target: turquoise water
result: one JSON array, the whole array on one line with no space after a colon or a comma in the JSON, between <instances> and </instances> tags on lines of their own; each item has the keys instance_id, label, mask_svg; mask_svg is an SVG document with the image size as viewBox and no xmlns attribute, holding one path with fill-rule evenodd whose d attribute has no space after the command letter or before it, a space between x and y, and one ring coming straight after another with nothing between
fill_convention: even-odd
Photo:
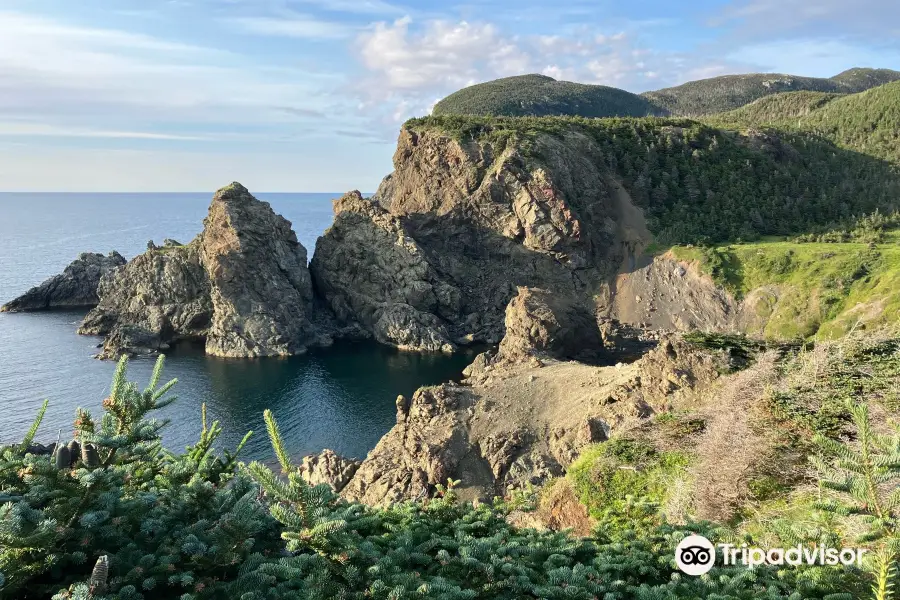
<instances>
[{"instance_id":1,"label":"turquoise water","mask_svg":"<svg viewBox=\"0 0 900 600\"><path fill-rule=\"evenodd\" d=\"M396 395L412 393L417 387L456 378L472 356L415 355L369 343L338 343L333 347L286 359L235 360L206 357L198 347L181 346L167 356L166 377L180 380L175 389L179 399L160 414L172 421L164 431L164 443L175 450L195 441L200 430L200 405L206 402L210 418L220 419L225 430L219 447L234 447L248 430L255 431L244 457L265 459L271 457L262 419L263 409L270 408L276 416L291 452L299 456L328 448L350 456L363 457L394 423ZM211 195L207 194L0 194L0 303L59 272L82 251L107 252L114 248L129 258L143 251L149 238L160 244L165 236L186 242L200 232ZM70 437L75 407L82 406L99 413L102 400L107 394L114 364L93 359L99 339L75 334L82 312L61 312L17 314L0 313L0 443L20 439L44 398L51 400L38 440L55 441L59 427ZM311 257L317 237L332 223L331 199L339 194L256 194L293 223L293 228ZM140 359L131 361L131 378L145 383L153 361Z\"/></svg>"}]
</instances>

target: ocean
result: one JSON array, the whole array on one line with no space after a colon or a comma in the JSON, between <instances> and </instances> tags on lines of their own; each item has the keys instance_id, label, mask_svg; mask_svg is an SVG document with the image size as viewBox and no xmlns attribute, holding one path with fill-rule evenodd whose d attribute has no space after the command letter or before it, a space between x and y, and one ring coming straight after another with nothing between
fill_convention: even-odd
<instances>
[{"instance_id":1,"label":"ocean","mask_svg":"<svg viewBox=\"0 0 900 600\"><path fill-rule=\"evenodd\" d=\"M164 379L178 378L175 392L179 399L156 416L172 421L163 431L163 443L174 451L196 442L201 428L201 405L206 402L209 419L218 419L225 430L216 448L234 448L248 430L255 431L241 458L267 460L272 457L261 413L267 408L274 412L291 453L297 457L329 448L348 456L363 457L394 424L396 395L409 395L420 386L457 378L472 356L414 355L370 343L339 342L329 349L317 349L299 357L237 360L208 357L197 346L178 346L167 355ZM188 243L200 230L212 194L196 193L141 194L86 194L0 193L0 304L61 271L82 252L108 252L115 249L129 259L145 250L148 239L160 244L165 237ZM22 439L45 397L51 401L36 440L43 442L55 441L61 428L63 440L71 439L75 408L81 406L100 416L102 399L107 396L115 363L93 359L100 339L75 334L84 311L64 311L17 314L0 313L0 445ZM292 222L295 232L311 258L316 240L332 222L331 200L340 194L293 193L289 194L255 194ZM129 366L130 379L144 385L152 368L153 359L133 359Z\"/></svg>"}]
</instances>

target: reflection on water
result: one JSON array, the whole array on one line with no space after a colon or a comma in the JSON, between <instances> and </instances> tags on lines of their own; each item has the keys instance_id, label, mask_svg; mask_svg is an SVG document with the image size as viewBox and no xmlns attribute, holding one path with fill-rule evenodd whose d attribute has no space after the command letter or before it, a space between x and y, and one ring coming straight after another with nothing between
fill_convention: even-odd
<instances>
[{"instance_id":1,"label":"reflection on water","mask_svg":"<svg viewBox=\"0 0 900 600\"><path fill-rule=\"evenodd\" d=\"M291 451L301 455L328 447L352 456L363 456L394 423L396 394L411 394L417 387L456 377L471 357L421 356L402 353L371 344L347 344L289 359L228 360L209 358L196 348L181 347L168 358L166 377L178 377L178 401L163 411L173 421L164 431L164 442L173 450L195 441L200 429L200 404L207 402L210 416L222 420L225 444L234 447L249 428L255 431L245 458L271 458L261 411L270 407L277 417ZM186 242L200 232L211 194L0 194L0 302L4 302L60 271L81 252L118 250L127 258L142 252L151 238L159 242L167 236ZM70 437L75 408L81 405L99 414L115 365L91 359L99 340L75 334L82 312L58 312L35 314L0 314L0 443L22 439L44 397L51 400L38 440L55 441L59 428ZM311 254L317 237L332 221L331 199L341 194L259 194L291 222L300 240ZM144 359L131 361L130 378L144 384L148 378L154 361Z\"/></svg>"},{"instance_id":2,"label":"reflection on water","mask_svg":"<svg viewBox=\"0 0 900 600\"><path fill-rule=\"evenodd\" d=\"M242 456L246 459L265 459L272 456L261 413L268 407L276 415L291 454L302 455L330 448L344 455L363 457L394 423L396 395L410 394L420 386L456 379L473 355L425 355L402 352L370 342L340 342L327 349L315 349L297 358L227 359L206 356L198 345L178 345L167 357L164 379L178 378L177 401L161 411L160 416L171 420L162 435L167 448L180 449L196 440L200 430L200 407L205 401L210 419L218 419L225 429L218 448L234 447L249 429L255 432ZM58 428L63 428L63 437L70 436L75 407L82 406L100 414L102 400L108 393L114 363L92 360L98 339L74 334L82 313L68 311L36 314L0 314L0 326L12 335L3 353L30 367L0 374L0 441L18 440L25 433L43 397L52 400L38 439L55 440ZM140 358L130 362L129 378L144 385L154 365L152 359Z\"/></svg>"}]
</instances>

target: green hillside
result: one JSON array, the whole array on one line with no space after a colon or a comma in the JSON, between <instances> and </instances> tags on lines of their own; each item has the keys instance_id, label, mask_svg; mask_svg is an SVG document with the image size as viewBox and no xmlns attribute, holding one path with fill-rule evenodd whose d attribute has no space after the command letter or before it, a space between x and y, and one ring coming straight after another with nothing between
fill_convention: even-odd
<instances>
[{"instance_id":1,"label":"green hillside","mask_svg":"<svg viewBox=\"0 0 900 600\"><path fill-rule=\"evenodd\" d=\"M678 86L636 95L613 87L558 81L544 75L534 74L503 78L466 87L448 96L435 105L433 115L528 116L636 117L673 115L684 116L700 116L732 110L764 97L781 93L802 91L835 94L848 94L862 91L900 79L900 72L887 69L853 68L830 78L819 78L767 73L730 75L689 82Z\"/></svg>"},{"instance_id":2,"label":"green hillside","mask_svg":"<svg viewBox=\"0 0 900 600\"><path fill-rule=\"evenodd\" d=\"M852 68L838 74L830 79L840 84L845 87L847 92L851 93L864 91L900 79L900 72L889 69Z\"/></svg>"},{"instance_id":3,"label":"green hillside","mask_svg":"<svg viewBox=\"0 0 900 600\"><path fill-rule=\"evenodd\" d=\"M542 75L532 74L499 79L463 88L437 103L432 113L436 115L525 116L556 116L575 115L588 117L639 116L661 114L649 101L637 95L617 88L560 81Z\"/></svg>"},{"instance_id":4,"label":"green hillside","mask_svg":"<svg viewBox=\"0 0 900 600\"><path fill-rule=\"evenodd\" d=\"M795 125L798 118L805 117L834 100L844 96L840 94L822 92L800 91L776 94L760 98L746 105L734 110L707 116L701 119L705 122L725 127L770 126L788 126Z\"/></svg>"},{"instance_id":5,"label":"green hillside","mask_svg":"<svg viewBox=\"0 0 900 600\"><path fill-rule=\"evenodd\" d=\"M786 92L855 93L890 82L900 80L900 72L887 69L872 69L854 68L827 79L780 74L764 74L730 75L689 82L678 86L641 94L657 105L673 114L688 116L700 116L732 110L764 97Z\"/></svg>"},{"instance_id":6,"label":"green hillside","mask_svg":"<svg viewBox=\"0 0 900 600\"><path fill-rule=\"evenodd\" d=\"M900 164L900 80L855 94L840 96L802 92L777 95L762 99L739 109L704 119L708 123L724 127L769 127L806 131L828 138L839 146Z\"/></svg>"},{"instance_id":7,"label":"green hillside","mask_svg":"<svg viewBox=\"0 0 900 600\"><path fill-rule=\"evenodd\" d=\"M878 244L856 242L830 243L783 240L705 248L676 246L670 250L679 259L694 262L738 298L747 300L750 314L747 319L747 334L777 339L806 338L817 334L821 337L837 338L862 325L869 327L896 324L900 316L900 232L885 232Z\"/></svg>"},{"instance_id":8,"label":"green hillside","mask_svg":"<svg viewBox=\"0 0 900 600\"><path fill-rule=\"evenodd\" d=\"M894 167L869 156L842 149L816 135L798 131L782 133L754 131L743 133L718 129L689 120L657 118L589 119L573 117L520 118L429 117L408 121L407 128L436 128L458 139L487 141L497 146L515 143L518 152L537 164L552 164L552 157L541 156L541 135L568 136L578 132L594 142L610 171L620 180L636 204L643 209L650 229L661 243L700 243L754 239L768 235L794 235L832 227L877 209L888 215L896 209L900 198L900 175Z\"/></svg>"}]
</instances>

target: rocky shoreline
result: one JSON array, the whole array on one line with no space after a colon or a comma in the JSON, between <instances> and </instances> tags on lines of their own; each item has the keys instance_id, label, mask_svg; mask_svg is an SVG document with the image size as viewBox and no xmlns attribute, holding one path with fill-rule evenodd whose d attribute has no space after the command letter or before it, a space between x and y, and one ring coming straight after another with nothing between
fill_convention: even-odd
<instances>
[{"instance_id":1,"label":"rocky shoreline","mask_svg":"<svg viewBox=\"0 0 900 600\"><path fill-rule=\"evenodd\" d=\"M184 340L203 341L207 354L231 358L294 355L341 338L367 338L408 351L451 352L474 343L493 346L466 369L464 381L419 389L411 398L397 398L397 422L362 462L346 459L328 451L304 460L303 471L310 481L329 483L345 497L375 505L430 495L449 478L462 479L464 498L487 498L562 475L584 446L604 440L617 429L634 427L716 377L719 358L697 352L663 331L709 326L728 328L736 309L714 294L694 293L706 280L673 262L662 267L639 267L641 252L652 241L640 211L605 167L596 142L578 133L539 137L527 158L515 145L497 145L487 141L460 142L438 132L403 129L394 158L395 169L371 199L353 191L334 201L335 222L319 239L311 262L288 222L237 182L214 193L202 233L185 245L171 240L126 262L118 255L84 255L62 274L6 306L52 308L77 302L94 306L77 331L106 337L99 358L159 353ZM685 294L680 313L671 301L662 320L652 303Z\"/></svg>"}]
</instances>

